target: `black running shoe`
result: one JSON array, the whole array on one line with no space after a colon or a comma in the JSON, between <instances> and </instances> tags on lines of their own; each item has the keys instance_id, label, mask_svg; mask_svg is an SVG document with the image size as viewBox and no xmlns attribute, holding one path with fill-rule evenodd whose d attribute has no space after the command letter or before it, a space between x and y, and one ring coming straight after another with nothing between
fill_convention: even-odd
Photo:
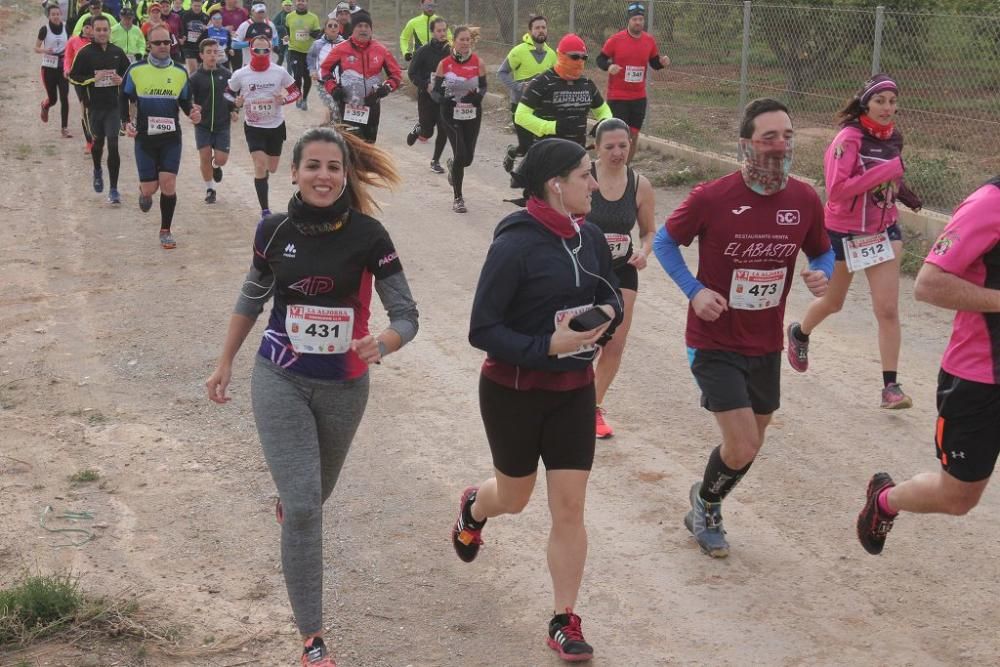
<instances>
[{"instance_id":1,"label":"black running shoe","mask_svg":"<svg viewBox=\"0 0 1000 667\"><path fill-rule=\"evenodd\" d=\"M437 160L432 160L430 163L430 170L435 173L440 174L445 173L445 171Z\"/></svg>"},{"instance_id":2,"label":"black running shoe","mask_svg":"<svg viewBox=\"0 0 1000 667\"><path fill-rule=\"evenodd\" d=\"M503 168L509 173L513 172L514 163L516 156L517 147L513 145L508 145L503 159Z\"/></svg>"},{"instance_id":3,"label":"black running shoe","mask_svg":"<svg viewBox=\"0 0 1000 667\"><path fill-rule=\"evenodd\" d=\"M593 656L593 648L585 640L582 633L580 617L567 608L565 614L559 614L554 616L549 624L547 644L552 649L559 653L559 657L565 661L573 662L590 660Z\"/></svg>"},{"instance_id":4,"label":"black running shoe","mask_svg":"<svg viewBox=\"0 0 1000 667\"><path fill-rule=\"evenodd\" d=\"M885 488L896 486L888 473L881 472L873 475L867 487L865 504L858 516L857 523L857 534L863 548L870 554L877 555L882 552L886 537L892 528L895 517L888 517L878 508L878 497Z\"/></svg>"},{"instance_id":5,"label":"black running shoe","mask_svg":"<svg viewBox=\"0 0 1000 667\"><path fill-rule=\"evenodd\" d=\"M475 500L478 489L477 487L467 487L461 497L459 514L452 530L452 540L456 553L463 562L472 562L476 557L483 542L481 537L481 533L485 520L476 527L467 524L465 517L466 510L472 505Z\"/></svg>"},{"instance_id":6,"label":"black running shoe","mask_svg":"<svg viewBox=\"0 0 1000 667\"><path fill-rule=\"evenodd\" d=\"M413 146L416 142L421 130L419 123L413 127L413 128L407 135L406 140L407 146Z\"/></svg>"},{"instance_id":7,"label":"black running shoe","mask_svg":"<svg viewBox=\"0 0 1000 667\"><path fill-rule=\"evenodd\" d=\"M223 169L219 166L213 166L212 170L212 174L214 182L218 183L222 181L223 177Z\"/></svg>"},{"instance_id":8,"label":"black running shoe","mask_svg":"<svg viewBox=\"0 0 1000 667\"><path fill-rule=\"evenodd\" d=\"M100 193L104 190L103 174L101 168L96 168L93 172L93 188L96 193Z\"/></svg>"},{"instance_id":9,"label":"black running shoe","mask_svg":"<svg viewBox=\"0 0 1000 667\"><path fill-rule=\"evenodd\" d=\"M217 197L216 190L210 188L206 190L206 195L204 200L206 204L212 204L216 203Z\"/></svg>"}]
</instances>

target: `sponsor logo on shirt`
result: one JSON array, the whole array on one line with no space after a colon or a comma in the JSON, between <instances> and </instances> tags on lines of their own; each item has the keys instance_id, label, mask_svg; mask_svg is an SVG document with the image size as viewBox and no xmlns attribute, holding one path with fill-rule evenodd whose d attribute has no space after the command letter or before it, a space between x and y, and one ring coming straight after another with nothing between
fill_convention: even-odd
<instances>
[{"instance_id":1,"label":"sponsor logo on shirt","mask_svg":"<svg viewBox=\"0 0 1000 667\"><path fill-rule=\"evenodd\" d=\"M324 276L311 276L289 285L289 289L311 296L331 292L334 286L334 279Z\"/></svg>"},{"instance_id":2,"label":"sponsor logo on shirt","mask_svg":"<svg viewBox=\"0 0 1000 667\"><path fill-rule=\"evenodd\" d=\"M284 250L283 256L286 258L295 258L296 254L296 248L293 243L289 243Z\"/></svg>"},{"instance_id":3,"label":"sponsor logo on shirt","mask_svg":"<svg viewBox=\"0 0 1000 667\"><path fill-rule=\"evenodd\" d=\"M947 233L941 235L936 241L932 247L932 252L934 255L941 256L945 255L959 238L958 236L953 236Z\"/></svg>"},{"instance_id":4,"label":"sponsor logo on shirt","mask_svg":"<svg viewBox=\"0 0 1000 667\"><path fill-rule=\"evenodd\" d=\"M736 209L732 209L732 213L737 216L751 209L751 206L747 205L743 205Z\"/></svg>"},{"instance_id":5,"label":"sponsor logo on shirt","mask_svg":"<svg viewBox=\"0 0 1000 667\"><path fill-rule=\"evenodd\" d=\"M800 210L779 210L776 215L776 221L778 225L798 225L800 222Z\"/></svg>"},{"instance_id":6,"label":"sponsor logo on shirt","mask_svg":"<svg viewBox=\"0 0 1000 667\"><path fill-rule=\"evenodd\" d=\"M378 266L381 267L386 265L398 259L398 252L395 251L385 256L378 261Z\"/></svg>"}]
</instances>

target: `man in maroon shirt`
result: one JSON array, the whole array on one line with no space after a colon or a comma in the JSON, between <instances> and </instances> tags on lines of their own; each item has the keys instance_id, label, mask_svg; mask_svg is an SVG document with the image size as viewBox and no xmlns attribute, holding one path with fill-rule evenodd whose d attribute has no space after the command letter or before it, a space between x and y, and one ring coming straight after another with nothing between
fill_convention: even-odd
<instances>
[{"instance_id":1,"label":"man in maroon shirt","mask_svg":"<svg viewBox=\"0 0 1000 667\"><path fill-rule=\"evenodd\" d=\"M230 45L235 38L236 33L241 24L250 18L248 10L239 4L237 0L225 0L225 4L222 10L222 18L223 25L230 33ZM229 69L234 72L243 66L243 49L232 49L229 62Z\"/></svg>"},{"instance_id":2,"label":"man in maroon shirt","mask_svg":"<svg viewBox=\"0 0 1000 667\"><path fill-rule=\"evenodd\" d=\"M763 444L765 431L780 402L780 375L784 309L800 249L809 257L809 266L800 272L808 289L818 297L825 292L835 259L824 227L822 202L809 184L789 178L794 131L786 106L774 100L761 98L747 105L740 130L739 151L742 165L739 171L697 186L668 219L653 243L658 259L690 301L685 335L692 372L702 392L702 406L714 414L722 435L722 444L711 452L702 481L695 483L690 492L691 509L683 521L707 555L724 558L730 551L722 524L721 501L748 471ZM698 239L698 277L691 275L678 248Z\"/></svg>"}]
</instances>

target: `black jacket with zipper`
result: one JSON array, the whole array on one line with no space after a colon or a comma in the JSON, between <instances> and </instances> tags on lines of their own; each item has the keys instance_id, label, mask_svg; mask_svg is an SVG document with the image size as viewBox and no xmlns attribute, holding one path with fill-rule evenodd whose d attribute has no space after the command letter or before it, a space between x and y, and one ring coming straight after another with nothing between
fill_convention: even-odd
<instances>
[{"instance_id":1,"label":"black jacket with zipper","mask_svg":"<svg viewBox=\"0 0 1000 667\"><path fill-rule=\"evenodd\" d=\"M231 113L235 107L233 103L225 99L223 95L232 73L224 67L218 66L212 70L206 70L202 65L189 79L193 102L201 107L202 119L198 126L212 132L221 130L229 127L231 123Z\"/></svg>"}]
</instances>

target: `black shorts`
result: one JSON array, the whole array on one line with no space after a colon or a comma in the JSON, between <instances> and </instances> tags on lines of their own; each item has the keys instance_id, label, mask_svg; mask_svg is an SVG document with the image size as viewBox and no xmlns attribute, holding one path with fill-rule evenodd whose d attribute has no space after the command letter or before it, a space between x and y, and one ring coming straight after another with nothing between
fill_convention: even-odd
<instances>
[{"instance_id":1,"label":"black shorts","mask_svg":"<svg viewBox=\"0 0 1000 667\"><path fill-rule=\"evenodd\" d=\"M608 100L608 104L614 117L624 121L632 130L637 131L641 130L647 110L647 98L633 100Z\"/></svg>"},{"instance_id":2,"label":"black shorts","mask_svg":"<svg viewBox=\"0 0 1000 667\"><path fill-rule=\"evenodd\" d=\"M994 470L1000 448L1000 385L980 383L960 378L950 374L942 369L939 373L937 395L938 416L935 433L936 453L943 469L954 478L966 482L975 482L989 478Z\"/></svg>"},{"instance_id":3,"label":"black shorts","mask_svg":"<svg viewBox=\"0 0 1000 667\"><path fill-rule=\"evenodd\" d=\"M109 139L114 142L118 140L121 123L121 113L118 108L108 109L91 107L89 110L89 125L93 137L97 138L104 137Z\"/></svg>"},{"instance_id":4,"label":"black shorts","mask_svg":"<svg viewBox=\"0 0 1000 667\"><path fill-rule=\"evenodd\" d=\"M182 152L182 146L179 136L176 140L161 142L147 142L138 137L135 142L134 152L140 182L154 182L158 180L161 173L170 173L176 175L179 170Z\"/></svg>"},{"instance_id":5,"label":"black shorts","mask_svg":"<svg viewBox=\"0 0 1000 667\"><path fill-rule=\"evenodd\" d=\"M525 477L537 472L539 457L547 470L591 470L593 463L595 448L595 419L596 395L593 383L579 389L568 391L529 390L520 391L503 386L481 375L479 390L481 412L495 468L503 474L512 477Z\"/></svg>"},{"instance_id":6,"label":"black shorts","mask_svg":"<svg viewBox=\"0 0 1000 667\"><path fill-rule=\"evenodd\" d=\"M867 234L855 234L838 232L828 229L827 233L830 239L831 245L834 252L836 261L846 261L844 251L843 240L855 237L865 236ZM888 235L889 241L902 241L902 231L898 223L894 223L885 229Z\"/></svg>"},{"instance_id":7,"label":"black shorts","mask_svg":"<svg viewBox=\"0 0 1000 667\"><path fill-rule=\"evenodd\" d=\"M615 268L614 271L619 280L619 285L620 289L628 289L636 292L638 288L638 269L630 264L626 264Z\"/></svg>"},{"instance_id":8,"label":"black shorts","mask_svg":"<svg viewBox=\"0 0 1000 667\"><path fill-rule=\"evenodd\" d=\"M245 135L248 147L250 152L261 151L269 156L276 157L281 155L283 144L286 139L286 127L283 122L278 128L261 128L244 124Z\"/></svg>"},{"instance_id":9,"label":"black shorts","mask_svg":"<svg viewBox=\"0 0 1000 667\"><path fill-rule=\"evenodd\" d=\"M722 412L749 407L757 415L769 415L780 407L780 383L781 353L777 352L759 356L749 356L734 352L719 350L695 350L688 348L692 372L702 392L701 406L712 412Z\"/></svg>"}]
</instances>

